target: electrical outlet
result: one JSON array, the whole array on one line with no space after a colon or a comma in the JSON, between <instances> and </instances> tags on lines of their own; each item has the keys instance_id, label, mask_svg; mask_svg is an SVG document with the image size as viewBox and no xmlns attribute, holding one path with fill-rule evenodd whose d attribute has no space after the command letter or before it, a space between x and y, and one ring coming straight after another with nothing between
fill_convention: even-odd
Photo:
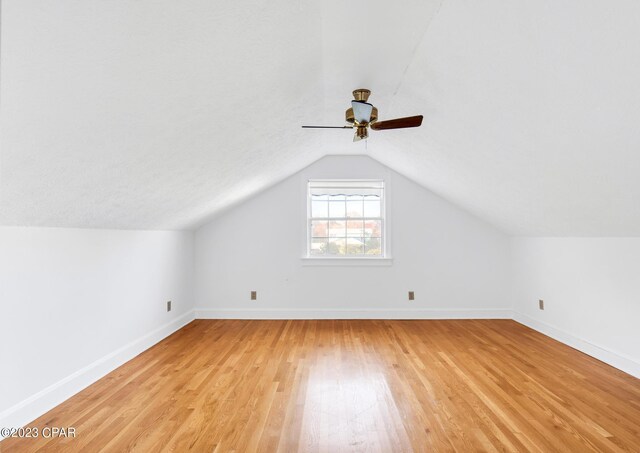
<instances>
[{"instance_id":1,"label":"electrical outlet","mask_svg":"<svg viewBox=\"0 0 640 453\"><path fill-rule=\"evenodd\" d=\"M539 308L540 310L544 310L544 300L540 299L539 302Z\"/></svg>"},{"instance_id":2,"label":"electrical outlet","mask_svg":"<svg viewBox=\"0 0 640 453\"><path fill-rule=\"evenodd\" d=\"M415 300L415 295L414 291L409 291L408 294L408 300L412 301Z\"/></svg>"},{"instance_id":3,"label":"electrical outlet","mask_svg":"<svg viewBox=\"0 0 640 453\"><path fill-rule=\"evenodd\" d=\"M171 301L167 301L166 305L167 311L168 312L170 312L172 308L172 303Z\"/></svg>"},{"instance_id":4,"label":"electrical outlet","mask_svg":"<svg viewBox=\"0 0 640 453\"><path fill-rule=\"evenodd\" d=\"M257 300L257 291L251 291L250 295L250 299L253 300Z\"/></svg>"}]
</instances>

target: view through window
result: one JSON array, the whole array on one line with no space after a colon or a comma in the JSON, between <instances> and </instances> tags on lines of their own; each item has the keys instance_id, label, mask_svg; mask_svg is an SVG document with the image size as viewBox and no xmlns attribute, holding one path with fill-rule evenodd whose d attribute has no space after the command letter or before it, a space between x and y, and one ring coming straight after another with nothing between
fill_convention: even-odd
<instances>
[{"instance_id":1,"label":"view through window","mask_svg":"<svg viewBox=\"0 0 640 453\"><path fill-rule=\"evenodd\" d=\"M384 257L384 184L382 180L311 180L308 185L308 255L314 257Z\"/></svg>"}]
</instances>

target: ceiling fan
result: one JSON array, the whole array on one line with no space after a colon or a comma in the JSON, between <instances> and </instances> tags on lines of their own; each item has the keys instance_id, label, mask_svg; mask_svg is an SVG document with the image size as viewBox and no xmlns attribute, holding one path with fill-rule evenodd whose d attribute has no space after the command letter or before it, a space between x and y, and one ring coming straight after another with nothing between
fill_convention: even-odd
<instances>
[{"instance_id":1,"label":"ceiling fan","mask_svg":"<svg viewBox=\"0 0 640 453\"><path fill-rule=\"evenodd\" d=\"M353 91L354 100L351 101L352 107L346 110L345 115L346 121L351 125L339 126L301 126L305 128L334 129L356 129L354 138L354 142L368 138L368 129L379 130L395 129L417 127L422 124L423 115L393 119L384 121L378 121L378 109L367 101L371 93L369 89L357 89Z\"/></svg>"}]
</instances>

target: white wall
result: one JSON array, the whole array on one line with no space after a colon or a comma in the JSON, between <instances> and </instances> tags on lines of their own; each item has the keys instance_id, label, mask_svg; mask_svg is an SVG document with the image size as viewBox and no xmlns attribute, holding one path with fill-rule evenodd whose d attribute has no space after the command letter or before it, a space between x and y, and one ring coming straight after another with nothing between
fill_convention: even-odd
<instances>
[{"instance_id":1,"label":"white wall","mask_svg":"<svg viewBox=\"0 0 640 453\"><path fill-rule=\"evenodd\" d=\"M193 271L193 232L131 231L0 227L0 426L20 426L36 417L193 319L192 275ZM172 312L165 311L167 300L172 300Z\"/></svg>"},{"instance_id":2,"label":"white wall","mask_svg":"<svg viewBox=\"0 0 640 453\"><path fill-rule=\"evenodd\" d=\"M513 282L515 319L640 378L640 242L640 238L514 238L512 242ZM545 311L538 310L538 299L544 299Z\"/></svg>"},{"instance_id":3,"label":"white wall","mask_svg":"<svg viewBox=\"0 0 640 453\"><path fill-rule=\"evenodd\" d=\"M411 318L430 317L510 317L507 282L509 240L502 233L366 156L328 156L259 195L231 209L196 232L196 317L321 317ZM301 258L305 252L306 228L306 181L311 178L384 178L387 185L387 213L392 260L391 266L308 266ZM416 292L416 300L409 303L407 296L409 289ZM250 290L258 290L258 301L250 301Z\"/></svg>"}]
</instances>

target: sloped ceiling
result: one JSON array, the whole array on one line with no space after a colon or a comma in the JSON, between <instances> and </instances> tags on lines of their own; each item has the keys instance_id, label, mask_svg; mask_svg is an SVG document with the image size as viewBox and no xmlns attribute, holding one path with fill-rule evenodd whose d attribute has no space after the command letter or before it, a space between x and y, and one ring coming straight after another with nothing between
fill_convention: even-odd
<instances>
[{"instance_id":1,"label":"sloped ceiling","mask_svg":"<svg viewBox=\"0 0 640 453\"><path fill-rule=\"evenodd\" d=\"M326 154L367 154L509 233L523 235L640 235L640 3L633 1L472 1L442 0L383 2L244 0L233 2L190 1L6 0L2 4L0 71L0 223L11 225L161 229L195 228L228 206L289 175ZM301 130L300 124L341 124L352 89L367 86L382 119L424 113L422 128L374 133L368 143L352 144L349 130Z\"/></svg>"}]
</instances>

